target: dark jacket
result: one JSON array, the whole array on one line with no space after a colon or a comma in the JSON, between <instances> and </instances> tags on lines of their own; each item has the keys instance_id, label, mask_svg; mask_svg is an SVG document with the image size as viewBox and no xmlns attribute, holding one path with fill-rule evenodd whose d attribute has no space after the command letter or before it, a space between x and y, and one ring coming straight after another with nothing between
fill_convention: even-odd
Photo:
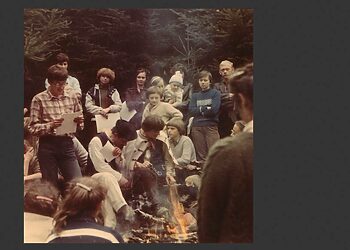
<instances>
[{"instance_id":1,"label":"dark jacket","mask_svg":"<svg viewBox=\"0 0 350 250\"><path fill-rule=\"evenodd\" d=\"M198 239L200 243L247 243L253 241L253 168L252 164L253 156L253 133L243 132L233 137L230 137L220 140L210 149L207 160L204 166L202 181L198 203Z\"/></svg>"}]
</instances>

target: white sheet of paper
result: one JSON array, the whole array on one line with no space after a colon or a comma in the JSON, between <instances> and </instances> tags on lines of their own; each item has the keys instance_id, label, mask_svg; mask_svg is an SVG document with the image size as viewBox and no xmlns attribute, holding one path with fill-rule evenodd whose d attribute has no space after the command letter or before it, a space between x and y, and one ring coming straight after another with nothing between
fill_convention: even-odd
<instances>
[{"instance_id":1,"label":"white sheet of paper","mask_svg":"<svg viewBox=\"0 0 350 250\"><path fill-rule=\"evenodd\" d=\"M101 115L95 115L96 121L97 133L103 132L106 129L110 129L114 127L116 123L116 121L120 119L120 113L110 113L106 115L108 115L108 119L107 119Z\"/></svg>"},{"instance_id":2,"label":"white sheet of paper","mask_svg":"<svg viewBox=\"0 0 350 250\"><path fill-rule=\"evenodd\" d=\"M136 110L129 111L128 106L127 108L126 103L125 100L122 104L122 107L120 113L120 117L121 119L126 121L130 121L131 119L137 112Z\"/></svg>"},{"instance_id":3,"label":"white sheet of paper","mask_svg":"<svg viewBox=\"0 0 350 250\"><path fill-rule=\"evenodd\" d=\"M117 157L113 155L113 152L115 148L108 140L104 147L102 147L101 151L100 149L100 153L103 155L107 162L109 162L116 158Z\"/></svg>"},{"instance_id":4,"label":"white sheet of paper","mask_svg":"<svg viewBox=\"0 0 350 250\"><path fill-rule=\"evenodd\" d=\"M56 135L62 135L70 133L75 133L77 128L77 122L76 124L73 120L77 117L79 117L82 113L82 111L78 111L80 112L62 114L63 122L61 126L57 127L56 131Z\"/></svg>"}]
</instances>

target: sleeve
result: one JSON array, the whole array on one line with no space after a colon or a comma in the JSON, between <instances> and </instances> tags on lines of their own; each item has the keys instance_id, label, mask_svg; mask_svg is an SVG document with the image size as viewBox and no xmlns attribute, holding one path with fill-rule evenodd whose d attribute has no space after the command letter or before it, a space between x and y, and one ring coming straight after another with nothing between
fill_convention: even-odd
<instances>
[{"instance_id":1,"label":"sleeve","mask_svg":"<svg viewBox=\"0 0 350 250\"><path fill-rule=\"evenodd\" d=\"M147 104L142 114L142 117L141 122L143 122L145 118L149 115L149 104Z\"/></svg>"},{"instance_id":2,"label":"sleeve","mask_svg":"<svg viewBox=\"0 0 350 250\"><path fill-rule=\"evenodd\" d=\"M183 143L182 148L182 153L181 157L180 157L176 159L179 165L181 166L185 166L189 164L190 164L191 161L192 149L190 142L187 140L186 139Z\"/></svg>"},{"instance_id":3,"label":"sleeve","mask_svg":"<svg viewBox=\"0 0 350 250\"><path fill-rule=\"evenodd\" d=\"M166 174L168 174L174 177L175 177L175 165L169 152L169 149L165 142L163 145L164 159L166 170Z\"/></svg>"},{"instance_id":4,"label":"sleeve","mask_svg":"<svg viewBox=\"0 0 350 250\"><path fill-rule=\"evenodd\" d=\"M165 89L163 93L163 98L164 102L167 102L167 104L170 100L172 95L169 91L168 89Z\"/></svg>"},{"instance_id":5,"label":"sleeve","mask_svg":"<svg viewBox=\"0 0 350 250\"><path fill-rule=\"evenodd\" d=\"M177 107L181 105L182 104L183 96L183 91L182 89L177 93L176 94L176 102L172 104L174 107Z\"/></svg>"},{"instance_id":6,"label":"sleeve","mask_svg":"<svg viewBox=\"0 0 350 250\"><path fill-rule=\"evenodd\" d=\"M114 93L112 95L112 99L114 103L114 104L109 107L111 111L109 112L114 113L120 112L122 105L122 103L120 97L119 92L115 89Z\"/></svg>"},{"instance_id":7,"label":"sleeve","mask_svg":"<svg viewBox=\"0 0 350 250\"><path fill-rule=\"evenodd\" d=\"M28 175L36 174L37 173L41 173L40 168L39 162L37 157L35 154L32 159L30 161L28 171Z\"/></svg>"},{"instance_id":8,"label":"sleeve","mask_svg":"<svg viewBox=\"0 0 350 250\"><path fill-rule=\"evenodd\" d=\"M99 114L99 113L102 109L103 108L96 105L95 106L95 102L92 97L88 92L86 95L85 104L85 105L87 112L88 112L93 115Z\"/></svg>"},{"instance_id":9,"label":"sleeve","mask_svg":"<svg viewBox=\"0 0 350 250\"><path fill-rule=\"evenodd\" d=\"M201 114L200 109L201 108L197 106L197 97L198 99L196 92L194 95L193 93L191 100L190 99L189 110L191 115L194 116L200 116Z\"/></svg>"},{"instance_id":10,"label":"sleeve","mask_svg":"<svg viewBox=\"0 0 350 250\"><path fill-rule=\"evenodd\" d=\"M107 172L112 174L118 181L120 180L122 175L117 171L112 168L107 162L105 162L104 156L99 152L102 148L102 144L99 138L98 137L94 137L89 144L88 149L90 157L96 171L99 172Z\"/></svg>"},{"instance_id":11,"label":"sleeve","mask_svg":"<svg viewBox=\"0 0 350 250\"><path fill-rule=\"evenodd\" d=\"M84 147L76 137L73 137L73 143L75 151L76 156L79 163L82 168L86 168L87 165L88 153Z\"/></svg>"},{"instance_id":12,"label":"sleeve","mask_svg":"<svg viewBox=\"0 0 350 250\"><path fill-rule=\"evenodd\" d=\"M80 84L77 78L73 77L71 77L72 79L72 86L73 90L80 94L81 96L82 92L80 86Z\"/></svg>"},{"instance_id":13,"label":"sleeve","mask_svg":"<svg viewBox=\"0 0 350 250\"><path fill-rule=\"evenodd\" d=\"M55 133L51 126L50 122L45 123L41 123L42 113L42 108L43 110L42 104L39 98L35 97L32 100L30 110L30 123L28 127L29 130L32 135L39 136Z\"/></svg>"},{"instance_id":14,"label":"sleeve","mask_svg":"<svg viewBox=\"0 0 350 250\"><path fill-rule=\"evenodd\" d=\"M203 107L203 115L206 117L212 117L217 115L220 109L221 101L221 97L220 92L219 92L215 90L213 93L212 100L212 104L210 109L207 108L209 107Z\"/></svg>"},{"instance_id":15,"label":"sleeve","mask_svg":"<svg viewBox=\"0 0 350 250\"><path fill-rule=\"evenodd\" d=\"M174 118L178 118L182 119L183 118L183 114L177 109L170 104L166 103L168 104L168 109L167 107L168 112L168 116L170 119Z\"/></svg>"},{"instance_id":16,"label":"sleeve","mask_svg":"<svg viewBox=\"0 0 350 250\"><path fill-rule=\"evenodd\" d=\"M74 95L74 112L79 112L79 111L83 112L83 109L80 101L79 100L79 99L75 93ZM79 123L77 127L79 130L83 130L84 128L84 122L80 123Z\"/></svg>"}]
</instances>

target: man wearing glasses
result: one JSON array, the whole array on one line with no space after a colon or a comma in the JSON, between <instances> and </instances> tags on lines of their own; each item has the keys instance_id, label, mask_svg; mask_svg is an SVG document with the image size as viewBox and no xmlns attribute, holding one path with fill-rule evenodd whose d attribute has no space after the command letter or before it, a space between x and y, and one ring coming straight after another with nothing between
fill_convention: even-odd
<instances>
[{"instance_id":1,"label":"man wearing glasses","mask_svg":"<svg viewBox=\"0 0 350 250\"><path fill-rule=\"evenodd\" d=\"M30 122L29 129L32 134L39 137L39 141L38 158L43 179L51 182L57 186L58 184L58 169L66 181L81 176L81 171L75 153L72 139L74 134L56 135L56 129L61 126L63 121L62 114L82 111L82 107L75 92L71 91L66 88L66 81L68 76L68 72L66 68L54 65L48 69L47 78L50 85L47 90L40 93L33 97L30 110ZM84 124L83 114L73 120L78 124L78 129L83 129Z\"/></svg>"}]
</instances>

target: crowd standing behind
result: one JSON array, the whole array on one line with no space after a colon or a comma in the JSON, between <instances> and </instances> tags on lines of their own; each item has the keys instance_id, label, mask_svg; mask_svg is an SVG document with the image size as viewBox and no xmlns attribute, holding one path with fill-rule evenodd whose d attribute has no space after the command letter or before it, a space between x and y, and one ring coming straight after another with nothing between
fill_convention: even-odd
<instances>
[{"instance_id":1,"label":"crowd standing behind","mask_svg":"<svg viewBox=\"0 0 350 250\"><path fill-rule=\"evenodd\" d=\"M24 166L25 195L38 178L51 187L47 189L60 191L64 201L41 194L34 201L56 204L57 212L54 217L55 225L49 238L36 240L40 242L124 242L116 230L121 222L133 225L135 221L135 214L128 201L130 197L145 193L155 205L153 212L159 216L163 207L170 207L164 198L169 191L166 187L175 183L179 184L179 193L190 193L196 200L199 188L208 195L201 196L199 215L201 228L199 237L202 242L232 241L240 242L229 235L224 238L210 238L203 228L212 226L203 218L207 213L210 192L204 191L212 185L207 172L214 169L211 165L218 148L212 149L214 144L222 138L229 136L231 140L243 132L252 132L253 123L244 108L240 108L246 94L243 89L243 99L239 87L232 83L236 76L243 73L234 73L233 63L227 60L220 62L219 69L222 81L212 86L213 80L211 72L203 70L197 74L197 80L194 85L185 80L186 69L183 64L177 63L170 69L171 77L167 86L161 76L153 76L150 80L150 72L144 68L137 69L135 76L135 86L128 88L124 93L127 110L136 112L129 121L118 120L113 128L97 133L96 129L95 114L107 117L109 113L119 113L123 106L119 92L114 86L115 72L108 68L100 68L97 72L97 82L83 97L78 79L68 74L69 56L60 52L55 58L54 64L48 69L45 85L46 90L33 97L30 109L30 118L25 119ZM63 123L62 114L83 111L82 100L84 100L85 124L83 114L75 119L78 131L85 129L89 144L87 151L74 134L57 135L56 130ZM100 150L108 143L114 148L112 160L107 160ZM83 227L89 227L79 235L69 233L75 230L79 231ZM207 169L203 183L201 175L203 163ZM52 222L52 210L46 221ZM238 146L245 143L235 139ZM26 224L27 232L31 230ZM32 242L26 238L24 242ZM194 192L190 187L196 187Z\"/></svg>"}]
</instances>

